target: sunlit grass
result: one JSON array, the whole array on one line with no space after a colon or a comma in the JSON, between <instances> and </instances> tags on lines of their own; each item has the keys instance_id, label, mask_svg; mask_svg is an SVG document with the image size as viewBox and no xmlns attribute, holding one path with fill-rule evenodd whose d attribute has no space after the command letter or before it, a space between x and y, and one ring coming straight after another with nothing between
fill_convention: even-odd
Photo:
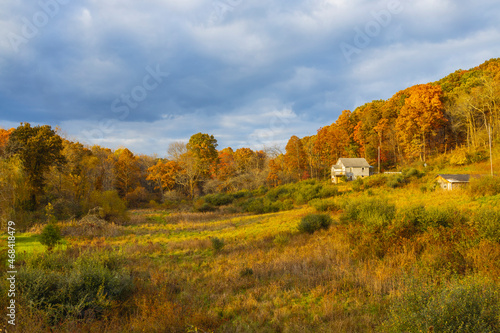
<instances>
[{"instance_id":1,"label":"sunlit grass","mask_svg":"<svg viewBox=\"0 0 500 333\"><path fill-rule=\"evenodd\" d=\"M25 233L19 234L19 232L16 236L16 249L17 253L26 255L30 255L36 253L42 253L47 251L47 247L41 244L39 240L39 235L29 233ZM62 240L61 243L55 246L53 250L64 250L68 245L68 240Z\"/></svg>"},{"instance_id":2,"label":"sunlit grass","mask_svg":"<svg viewBox=\"0 0 500 333\"><path fill-rule=\"evenodd\" d=\"M472 224L452 223L449 227L433 226L410 234L398 233L394 219L381 229L365 229L362 222L339 221L342 210L329 213L334 222L328 230L319 230L312 234L299 233L298 226L303 216L317 211L307 204L288 211L258 215L245 214L191 213L162 210L140 210L131 212L132 220L128 225L112 226L107 236L74 236L66 238L68 256L89 249L98 253L119 252L126 260L124 265L133 272L136 289L133 297L122 305L125 310L122 314L110 314L108 322L95 321L92 327L82 326L81 330L117 332L164 331L166 327L173 332L196 331L217 332L376 332L389 317L392 306L408 288L408 277L445 284L452 279L459 279L481 274L496 282L500 274L500 245L488 239L480 239ZM343 203L377 200L396 206L396 212L420 205L427 209L458 210L461 216L467 218L474 215L478 208L495 206L497 197L471 198L466 191L421 190L421 182L393 189L382 186L359 192L349 192L349 185L343 185L346 194L330 198L341 208ZM20 243L32 253L46 249L38 243L36 235L27 235ZM225 246L215 250L212 241L213 237L223 240Z\"/></svg>"}]
</instances>

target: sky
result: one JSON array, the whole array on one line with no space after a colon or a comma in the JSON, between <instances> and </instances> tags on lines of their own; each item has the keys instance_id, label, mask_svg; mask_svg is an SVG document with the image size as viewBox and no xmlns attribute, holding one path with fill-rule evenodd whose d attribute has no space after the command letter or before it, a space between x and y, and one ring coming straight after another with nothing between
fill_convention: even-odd
<instances>
[{"instance_id":1,"label":"sky","mask_svg":"<svg viewBox=\"0 0 500 333\"><path fill-rule=\"evenodd\" d=\"M284 147L292 134L301 137L315 134L320 127L332 124L345 108L351 110L373 100L388 99L398 91L413 85L435 81L459 69L469 69L500 55L500 3L495 0L381 0L142 0L47 0L33 1L11 0L0 3L0 128L18 127L21 122L59 126L66 138L87 144L113 148L126 147L138 154L166 156L168 145L175 141L187 142L190 136L199 132L214 135L221 149L227 147L261 149Z\"/></svg>"}]
</instances>

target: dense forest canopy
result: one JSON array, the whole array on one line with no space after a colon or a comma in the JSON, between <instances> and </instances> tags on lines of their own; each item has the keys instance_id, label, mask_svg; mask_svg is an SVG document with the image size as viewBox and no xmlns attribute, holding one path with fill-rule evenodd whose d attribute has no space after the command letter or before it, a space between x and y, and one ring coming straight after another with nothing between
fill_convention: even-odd
<instances>
[{"instance_id":1,"label":"dense forest canopy","mask_svg":"<svg viewBox=\"0 0 500 333\"><path fill-rule=\"evenodd\" d=\"M365 157L371 165L376 165L379 157L383 171L451 152L449 162L460 165L483 157L490 141L498 143L500 126L500 59L492 59L470 70L459 70L436 82L413 86L398 92L388 100L377 100L358 107L354 111L344 110L336 121L317 130L316 134L302 138L292 135L284 151L278 154L246 148L217 150L217 140L213 135L201 133L193 134L188 143L176 142L168 146L168 159L137 155L124 147L115 151L97 146L91 147L64 139L50 126L33 126L25 122L15 129L0 129L0 209L4 219L15 218L19 221L27 219L23 214L34 214L50 202L58 218L62 219L82 215L95 206L102 204L104 198L123 201L133 208L152 202L176 201L185 198L193 199L200 194L255 189L264 186L272 187L280 184L311 178L328 179L330 167L341 157Z\"/></svg>"}]
</instances>

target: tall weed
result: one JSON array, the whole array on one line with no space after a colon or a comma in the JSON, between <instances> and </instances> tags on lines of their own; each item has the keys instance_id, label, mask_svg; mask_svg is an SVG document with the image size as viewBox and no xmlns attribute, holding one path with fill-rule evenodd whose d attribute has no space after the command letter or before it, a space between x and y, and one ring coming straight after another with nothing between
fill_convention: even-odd
<instances>
[{"instance_id":1,"label":"tall weed","mask_svg":"<svg viewBox=\"0 0 500 333\"><path fill-rule=\"evenodd\" d=\"M390 310L389 319L382 328L382 332L462 332L467 333L496 332L500 331L500 319L498 315L500 311L500 289L498 285L481 277L471 277L461 280L456 280L444 286L437 286L421 283L413 283L407 291L395 302Z\"/></svg>"},{"instance_id":2,"label":"tall weed","mask_svg":"<svg viewBox=\"0 0 500 333\"><path fill-rule=\"evenodd\" d=\"M474 224L479 234L483 238L488 239L495 242L500 243L500 211L497 211L486 208L483 208L477 212L474 218Z\"/></svg>"},{"instance_id":3,"label":"tall weed","mask_svg":"<svg viewBox=\"0 0 500 333\"><path fill-rule=\"evenodd\" d=\"M81 254L75 261L61 252L33 256L18 273L18 285L22 300L25 305L37 311L43 311L49 324L71 317L79 318L89 316L100 316L107 310L111 309L113 302L123 301L130 296L133 290L133 281L129 272L121 268L123 260L116 255L105 252L94 253L86 252Z\"/></svg>"}]
</instances>

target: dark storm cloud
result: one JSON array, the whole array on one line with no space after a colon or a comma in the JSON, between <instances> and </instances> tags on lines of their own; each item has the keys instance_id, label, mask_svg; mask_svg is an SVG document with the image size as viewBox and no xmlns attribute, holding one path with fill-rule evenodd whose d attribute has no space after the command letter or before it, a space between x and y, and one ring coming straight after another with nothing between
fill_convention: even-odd
<instances>
[{"instance_id":1,"label":"dark storm cloud","mask_svg":"<svg viewBox=\"0 0 500 333\"><path fill-rule=\"evenodd\" d=\"M485 0L475 2L436 0L407 1L389 0L384 1L306 0L302 1L224 0L145 1L121 0L100 1L42 0L38 2L13 1L0 5L0 28L4 35L0 42L0 125L4 126L23 121L61 125L74 138L111 147L126 145L138 152L163 154L169 141L183 140L200 131L215 134L220 146L251 146L256 148L275 143L284 144L291 135L313 135L317 129L334 121L343 109L352 109L374 99L386 98L410 85L435 80L459 68L467 69L499 54L499 6L495 1Z\"/></svg>"}]
</instances>

